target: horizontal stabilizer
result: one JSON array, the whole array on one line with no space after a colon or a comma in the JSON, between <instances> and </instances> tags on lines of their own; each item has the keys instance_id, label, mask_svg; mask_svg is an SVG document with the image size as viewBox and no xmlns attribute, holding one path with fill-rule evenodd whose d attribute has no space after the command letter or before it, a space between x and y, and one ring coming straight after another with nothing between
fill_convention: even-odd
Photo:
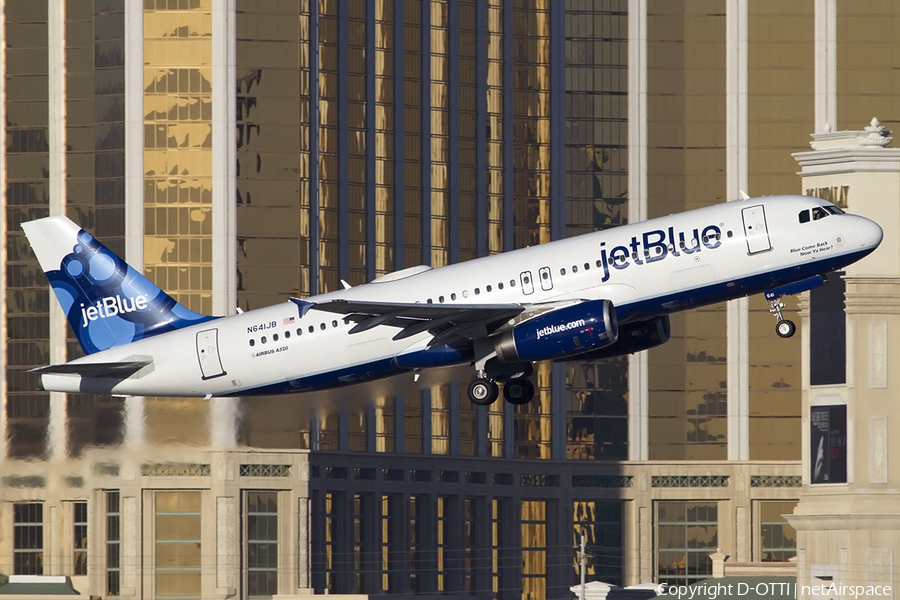
<instances>
[{"instance_id":1,"label":"horizontal stabilizer","mask_svg":"<svg viewBox=\"0 0 900 600\"><path fill-rule=\"evenodd\" d=\"M148 359L105 363L70 363L40 367L27 372L38 374L64 374L79 375L85 378L126 378L152 362Z\"/></svg>"}]
</instances>

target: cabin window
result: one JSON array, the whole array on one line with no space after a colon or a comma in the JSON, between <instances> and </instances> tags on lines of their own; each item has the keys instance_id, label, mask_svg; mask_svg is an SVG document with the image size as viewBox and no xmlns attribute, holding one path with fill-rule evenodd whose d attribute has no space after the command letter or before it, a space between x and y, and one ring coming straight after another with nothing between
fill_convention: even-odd
<instances>
[{"instance_id":1,"label":"cabin window","mask_svg":"<svg viewBox=\"0 0 900 600\"><path fill-rule=\"evenodd\" d=\"M277 342L279 338L278 334L276 333L274 334L273 335L273 341Z\"/></svg>"},{"instance_id":2,"label":"cabin window","mask_svg":"<svg viewBox=\"0 0 900 600\"><path fill-rule=\"evenodd\" d=\"M489 292L493 291L492 290L492 286L491 285L487 285L486 287L486 291Z\"/></svg>"},{"instance_id":3,"label":"cabin window","mask_svg":"<svg viewBox=\"0 0 900 600\"><path fill-rule=\"evenodd\" d=\"M444 303L444 296L442 295L443 296L439 296L439 303Z\"/></svg>"},{"instance_id":4,"label":"cabin window","mask_svg":"<svg viewBox=\"0 0 900 600\"><path fill-rule=\"evenodd\" d=\"M504 285L503 282L499 282L498 285L498 289L500 290L504 289Z\"/></svg>"},{"instance_id":5,"label":"cabin window","mask_svg":"<svg viewBox=\"0 0 900 600\"><path fill-rule=\"evenodd\" d=\"M511 287L515 287L516 283L515 280L510 280L510 285Z\"/></svg>"},{"instance_id":6,"label":"cabin window","mask_svg":"<svg viewBox=\"0 0 900 600\"><path fill-rule=\"evenodd\" d=\"M590 268L590 263L586 262L585 264L584 262L584 268L585 270L589 270Z\"/></svg>"},{"instance_id":7,"label":"cabin window","mask_svg":"<svg viewBox=\"0 0 900 600\"><path fill-rule=\"evenodd\" d=\"M302 328L297 327L296 334L299 336L303 335L302 334Z\"/></svg>"},{"instance_id":8,"label":"cabin window","mask_svg":"<svg viewBox=\"0 0 900 600\"><path fill-rule=\"evenodd\" d=\"M432 298L428 298L427 300L427 304L431 304L433 303Z\"/></svg>"},{"instance_id":9,"label":"cabin window","mask_svg":"<svg viewBox=\"0 0 900 600\"><path fill-rule=\"evenodd\" d=\"M324 331L326 329L326 325L324 322L320 324L320 329Z\"/></svg>"},{"instance_id":10,"label":"cabin window","mask_svg":"<svg viewBox=\"0 0 900 600\"><path fill-rule=\"evenodd\" d=\"M332 322L332 326L335 328L339 327L338 326L338 324L337 320L333 320Z\"/></svg>"},{"instance_id":11,"label":"cabin window","mask_svg":"<svg viewBox=\"0 0 900 600\"><path fill-rule=\"evenodd\" d=\"M560 274L563 275L567 274L566 273L566 269L565 268L561 268L560 270Z\"/></svg>"},{"instance_id":12,"label":"cabin window","mask_svg":"<svg viewBox=\"0 0 900 600\"><path fill-rule=\"evenodd\" d=\"M291 335L290 331L285 331L284 334L285 338L288 339L289 339Z\"/></svg>"},{"instance_id":13,"label":"cabin window","mask_svg":"<svg viewBox=\"0 0 900 600\"><path fill-rule=\"evenodd\" d=\"M599 258L596 262L596 266L599 268L602 267L602 262Z\"/></svg>"},{"instance_id":14,"label":"cabin window","mask_svg":"<svg viewBox=\"0 0 900 600\"><path fill-rule=\"evenodd\" d=\"M456 300L457 296L456 293L451 293L451 300Z\"/></svg>"},{"instance_id":15,"label":"cabin window","mask_svg":"<svg viewBox=\"0 0 900 600\"><path fill-rule=\"evenodd\" d=\"M573 273L577 273L578 269L577 265L573 265L572 270Z\"/></svg>"},{"instance_id":16,"label":"cabin window","mask_svg":"<svg viewBox=\"0 0 900 600\"><path fill-rule=\"evenodd\" d=\"M267 343L267 339L266 336L262 336L261 339L261 343L263 344Z\"/></svg>"},{"instance_id":17,"label":"cabin window","mask_svg":"<svg viewBox=\"0 0 900 600\"><path fill-rule=\"evenodd\" d=\"M310 325L308 329L310 334L314 332L314 326Z\"/></svg>"},{"instance_id":18,"label":"cabin window","mask_svg":"<svg viewBox=\"0 0 900 600\"><path fill-rule=\"evenodd\" d=\"M480 295L480 288L477 288L477 286L474 290L475 295Z\"/></svg>"},{"instance_id":19,"label":"cabin window","mask_svg":"<svg viewBox=\"0 0 900 600\"><path fill-rule=\"evenodd\" d=\"M249 342L250 347L251 347L255 346L255 341L254 339L250 339Z\"/></svg>"}]
</instances>

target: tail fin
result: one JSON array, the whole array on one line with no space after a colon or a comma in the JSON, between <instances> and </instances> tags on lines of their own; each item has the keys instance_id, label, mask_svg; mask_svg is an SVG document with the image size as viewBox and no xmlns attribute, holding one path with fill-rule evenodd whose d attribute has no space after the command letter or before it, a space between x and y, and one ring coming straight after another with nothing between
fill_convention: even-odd
<instances>
[{"instance_id":1,"label":"tail fin","mask_svg":"<svg viewBox=\"0 0 900 600\"><path fill-rule=\"evenodd\" d=\"M144 338L196 324L216 318L199 314L185 308L66 217L56 216L23 223L22 227L84 352L89 354Z\"/></svg>"}]
</instances>

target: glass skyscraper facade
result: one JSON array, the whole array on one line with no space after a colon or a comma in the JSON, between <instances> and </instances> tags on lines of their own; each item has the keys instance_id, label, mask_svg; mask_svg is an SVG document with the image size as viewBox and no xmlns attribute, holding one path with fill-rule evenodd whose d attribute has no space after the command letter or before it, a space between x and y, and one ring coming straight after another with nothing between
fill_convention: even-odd
<instances>
[{"instance_id":1,"label":"glass skyscraper facade","mask_svg":"<svg viewBox=\"0 0 900 600\"><path fill-rule=\"evenodd\" d=\"M584 533L592 553L588 574L612 583L691 582L710 573L709 553L720 547L739 561L787 560L796 550L794 532L781 517L797 500L800 483L800 341L774 339L765 302L756 297L673 315L671 341L648 352L609 360L535 364L536 397L529 405L475 407L465 393L472 369L463 368L305 396L250 399L123 398L41 392L31 369L80 355L20 228L22 221L67 214L190 309L223 315L362 284L389 272L422 264L436 267L725 201L740 196L798 192L792 157L824 123L817 103L816 20L831 0L794 2L619 0L313 0L253 2L249 0L77 0L38 2L7 0L3 5L3 271L0 275L3 379L0 419L0 530L28 533L0 540L0 573L69 574L90 594L198 597L233 588L237 597L263 597L305 589L338 593L429 592L535 600L566 595L579 576L572 548ZM898 45L884 24L900 18L892 3L836 4L838 47L831 127L857 128L876 115L888 128L896 119L889 54Z\"/></svg>"}]
</instances>

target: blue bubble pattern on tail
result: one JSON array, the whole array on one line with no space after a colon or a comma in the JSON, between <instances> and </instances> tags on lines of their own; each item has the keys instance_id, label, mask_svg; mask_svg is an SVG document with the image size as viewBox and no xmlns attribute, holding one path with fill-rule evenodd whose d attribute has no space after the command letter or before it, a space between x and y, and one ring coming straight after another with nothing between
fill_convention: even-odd
<instances>
[{"instance_id":1,"label":"blue bubble pattern on tail","mask_svg":"<svg viewBox=\"0 0 900 600\"><path fill-rule=\"evenodd\" d=\"M76 243L71 252L62 259L59 270L47 271L47 277L84 352L89 354L156 335L212 320L218 318L198 314L181 305L83 230L76 235Z\"/></svg>"}]
</instances>

